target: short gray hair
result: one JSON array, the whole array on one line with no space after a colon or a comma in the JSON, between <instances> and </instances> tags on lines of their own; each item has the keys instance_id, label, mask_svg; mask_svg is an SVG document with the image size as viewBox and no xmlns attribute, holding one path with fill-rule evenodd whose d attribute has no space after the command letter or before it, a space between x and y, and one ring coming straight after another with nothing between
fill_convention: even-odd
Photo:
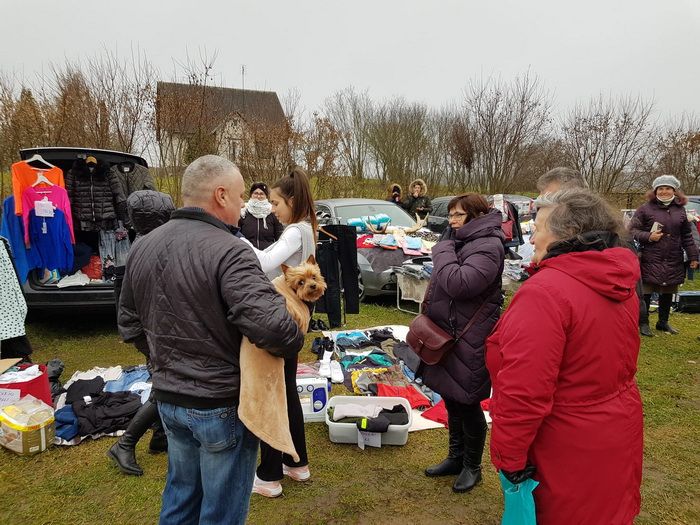
<instances>
[{"instance_id":1,"label":"short gray hair","mask_svg":"<svg viewBox=\"0 0 700 525\"><path fill-rule=\"evenodd\" d=\"M184 199L188 199L197 200L203 197L209 190L213 188L219 178L235 173L239 173L238 169L234 163L229 160L217 155L205 155L196 159L188 165L184 172L182 179L182 194Z\"/></svg>"},{"instance_id":2,"label":"short gray hair","mask_svg":"<svg viewBox=\"0 0 700 525\"><path fill-rule=\"evenodd\" d=\"M561 189L583 188L587 188L588 186L583 176L577 171L571 168L565 167L558 167L553 169L552 169L539 177L536 184L539 191L541 191L552 183L557 182L561 185Z\"/></svg>"},{"instance_id":3,"label":"short gray hair","mask_svg":"<svg viewBox=\"0 0 700 525\"><path fill-rule=\"evenodd\" d=\"M589 232L600 231L613 233L623 239L624 230L620 215L599 195L584 188L574 188L540 196L535 203L539 210L548 208L552 210L547 219L547 225L550 232L559 240L574 238Z\"/></svg>"}]
</instances>

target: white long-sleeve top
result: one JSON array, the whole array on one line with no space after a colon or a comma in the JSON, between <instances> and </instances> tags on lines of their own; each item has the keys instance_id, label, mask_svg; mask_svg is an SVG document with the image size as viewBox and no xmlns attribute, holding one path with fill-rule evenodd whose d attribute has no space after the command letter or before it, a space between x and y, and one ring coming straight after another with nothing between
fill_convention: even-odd
<instances>
[{"instance_id":1,"label":"white long-sleeve top","mask_svg":"<svg viewBox=\"0 0 700 525\"><path fill-rule=\"evenodd\" d=\"M292 267L297 266L307 259L308 256L315 253L315 245L314 236L310 224L305 222L301 222L288 225L278 240L263 251L257 249L250 244L259 260L262 270L268 277L271 280L282 274L281 267L282 264Z\"/></svg>"}]
</instances>

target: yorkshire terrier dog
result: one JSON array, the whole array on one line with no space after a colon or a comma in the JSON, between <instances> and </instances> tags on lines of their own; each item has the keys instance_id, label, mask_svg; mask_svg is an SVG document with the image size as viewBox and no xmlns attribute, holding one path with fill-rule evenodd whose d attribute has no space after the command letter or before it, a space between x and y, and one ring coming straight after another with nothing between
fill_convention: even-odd
<instances>
[{"instance_id":1,"label":"yorkshire terrier dog","mask_svg":"<svg viewBox=\"0 0 700 525\"><path fill-rule=\"evenodd\" d=\"M247 337L243 337L240 350L240 398L238 410L238 416L250 431L273 448L291 455L294 461L298 461L298 456L294 447L289 429L284 374L284 359L274 356L252 344ZM327 286L313 255L304 263L295 267L281 266L283 274L272 281L277 291L285 298L287 310L303 332L307 333L311 314L306 302L314 302L324 294Z\"/></svg>"}]
</instances>

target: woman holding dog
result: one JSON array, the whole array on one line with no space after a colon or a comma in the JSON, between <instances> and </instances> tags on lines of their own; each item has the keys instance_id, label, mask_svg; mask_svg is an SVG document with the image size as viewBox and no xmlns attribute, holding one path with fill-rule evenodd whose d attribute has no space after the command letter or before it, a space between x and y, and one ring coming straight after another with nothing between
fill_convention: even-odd
<instances>
[{"instance_id":1,"label":"woman holding dog","mask_svg":"<svg viewBox=\"0 0 700 525\"><path fill-rule=\"evenodd\" d=\"M479 402L489 397L490 383L484 356L485 340L498 319L501 305L501 275L503 270L505 251L500 212L489 209L488 203L481 195L470 193L453 198L448 204L450 228L432 250L434 267L422 312L447 333L458 335L476 315L475 322L440 363L433 365L421 364L419 371L424 383L443 397L448 412L449 445L447 458L440 463L426 468L425 473L428 477L456 475L453 492L468 492L481 480L481 460L485 442L487 425Z\"/></svg>"},{"instance_id":2,"label":"woman holding dog","mask_svg":"<svg viewBox=\"0 0 700 525\"><path fill-rule=\"evenodd\" d=\"M308 177L303 169L295 167L287 175L273 184L270 189L270 201L272 205L272 211L285 228L278 240L263 251L255 250L263 271L271 280L282 274L281 265L296 267L306 261L311 255L315 255L316 239L315 233L317 226L314 203ZM300 459L299 462L294 462L291 457L280 452L261 442L261 462L257 469L252 492L268 497L276 497L282 495L282 487L280 482L285 475L296 481L307 481L310 477L304 427L303 412L296 388L296 373L298 360L296 356L285 360L284 368L289 422L293 442Z\"/></svg>"}]
</instances>

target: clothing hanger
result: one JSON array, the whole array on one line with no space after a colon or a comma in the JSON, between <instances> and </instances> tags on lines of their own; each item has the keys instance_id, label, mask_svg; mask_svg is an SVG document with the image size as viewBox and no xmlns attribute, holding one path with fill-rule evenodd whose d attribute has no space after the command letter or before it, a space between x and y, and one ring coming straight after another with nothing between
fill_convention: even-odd
<instances>
[{"instance_id":1,"label":"clothing hanger","mask_svg":"<svg viewBox=\"0 0 700 525\"><path fill-rule=\"evenodd\" d=\"M40 154L35 154L24 162L28 163L37 162L42 162L42 163L50 168L54 168L55 166L44 159Z\"/></svg>"},{"instance_id":2,"label":"clothing hanger","mask_svg":"<svg viewBox=\"0 0 700 525\"><path fill-rule=\"evenodd\" d=\"M317 228L317 230L323 233L332 239L337 241L338 239L335 235L331 234L323 228L324 227L319 225Z\"/></svg>"},{"instance_id":3,"label":"clothing hanger","mask_svg":"<svg viewBox=\"0 0 700 525\"><path fill-rule=\"evenodd\" d=\"M43 172L39 171L41 172L38 172L36 181L32 184L32 188L40 184L47 184L50 186L54 186L54 184L44 176Z\"/></svg>"}]
</instances>

